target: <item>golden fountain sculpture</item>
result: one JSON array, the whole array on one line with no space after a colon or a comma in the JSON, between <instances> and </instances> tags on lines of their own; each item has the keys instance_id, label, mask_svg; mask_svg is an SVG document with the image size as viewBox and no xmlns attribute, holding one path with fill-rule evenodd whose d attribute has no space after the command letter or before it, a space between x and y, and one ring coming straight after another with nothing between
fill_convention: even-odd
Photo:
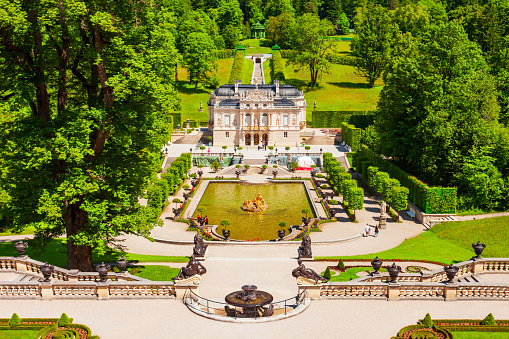
<instances>
[{"instance_id":1,"label":"golden fountain sculpture","mask_svg":"<svg viewBox=\"0 0 509 339\"><path fill-rule=\"evenodd\" d=\"M268 206L263 198L260 193L259 193L257 197L253 200L248 200L244 201L244 203L241 208L245 211L254 212L258 212L266 210Z\"/></svg>"}]
</instances>

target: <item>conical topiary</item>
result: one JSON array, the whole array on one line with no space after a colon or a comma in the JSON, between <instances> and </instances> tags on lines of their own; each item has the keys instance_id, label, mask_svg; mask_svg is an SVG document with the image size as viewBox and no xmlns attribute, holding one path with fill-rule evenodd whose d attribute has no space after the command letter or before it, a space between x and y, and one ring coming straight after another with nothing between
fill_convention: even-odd
<instances>
[{"instance_id":1,"label":"conical topiary","mask_svg":"<svg viewBox=\"0 0 509 339\"><path fill-rule=\"evenodd\" d=\"M343 259L339 259L338 266L337 264L338 269L345 269L345 266L342 260Z\"/></svg>"},{"instance_id":2,"label":"conical topiary","mask_svg":"<svg viewBox=\"0 0 509 339\"><path fill-rule=\"evenodd\" d=\"M432 328L434 326L434 322L433 322L429 313L427 313L425 317L421 322L421 324L425 326L427 328Z\"/></svg>"},{"instance_id":3,"label":"conical topiary","mask_svg":"<svg viewBox=\"0 0 509 339\"><path fill-rule=\"evenodd\" d=\"M8 324L10 327L14 327L19 325L21 324L21 320L19 316L15 313L14 313L8 323Z\"/></svg>"},{"instance_id":4,"label":"conical topiary","mask_svg":"<svg viewBox=\"0 0 509 339\"><path fill-rule=\"evenodd\" d=\"M58 326L60 327L64 327L71 323L71 321L69 317L64 313L63 312L59 320L58 321Z\"/></svg>"},{"instance_id":5,"label":"conical topiary","mask_svg":"<svg viewBox=\"0 0 509 339\"><path fill-rule=\"evenodd\" d=\"M482 325L486 325L495 326L496 324L496 322L494 316L490 313L482 320L480 324Z\"/></svg>"},{"instance_id":6,"label":"conical topiary","mask_svg":"<svg viewBox=\"0 0 509 339\"><path fill-rule=\"evenodd\" d=\"M331 272L330 267L327 267L327 268L324 273L323 276L325 279L330 280L331 278Z\"/></svg>"}]
</instances>

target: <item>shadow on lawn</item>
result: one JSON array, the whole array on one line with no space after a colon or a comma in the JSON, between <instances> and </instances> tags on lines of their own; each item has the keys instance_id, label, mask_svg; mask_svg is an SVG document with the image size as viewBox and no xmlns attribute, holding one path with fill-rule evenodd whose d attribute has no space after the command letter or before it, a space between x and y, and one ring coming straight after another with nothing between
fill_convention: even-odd
<instances>
[{"instance_id":1,"label":"shadow on lawn","mask_svg":"<svg viewBox=\"0 0 509 339\"><path fill-rule=\"evenodd\" d=\"M369 89L368 84L364 83L343 82L342 82L328 82L328 84L339 87L343 88L358 89Z\"/></svg>"},{"instance_id":2,"label":"shadow on lawn","mask_svg":"<svg viewBox=\"0 0 509 339\"><path fill-rule=\"evenodd\" d=\"M179 80L178 86L178 91L179 93L188 94L210 94L210 90L207 89L202 86L204 85L200 83L199 82L198 87L196 92L194 92L194 84L192 84L188 81L183 80Z\"/></svg>"}]
</instances>

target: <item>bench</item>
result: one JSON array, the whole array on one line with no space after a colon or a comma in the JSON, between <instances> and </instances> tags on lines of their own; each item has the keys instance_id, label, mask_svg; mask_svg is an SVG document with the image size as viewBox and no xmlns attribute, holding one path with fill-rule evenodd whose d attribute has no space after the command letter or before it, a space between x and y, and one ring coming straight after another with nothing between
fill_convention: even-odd
<instances>
[{"instance_id":1,"label":"bench","mask_svg":"<svg viewBox=\"0 0 509 339\"><path fill-rule=\"evenodd\" d=\"M416 211L412 208L410 207L408 211L405 212L410 216L411 219L415 219L416 213Z\"/></svg>"}]
</instances>

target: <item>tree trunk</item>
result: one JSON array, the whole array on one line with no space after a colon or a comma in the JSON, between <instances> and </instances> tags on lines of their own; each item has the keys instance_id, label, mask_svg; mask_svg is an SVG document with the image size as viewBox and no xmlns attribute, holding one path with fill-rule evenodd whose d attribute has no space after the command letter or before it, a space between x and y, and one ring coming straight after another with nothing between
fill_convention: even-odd
<instances>
[{"instance_id":1,"label":"tree trunk","mask_svg":"<svg viewBox=\"0 0 509 339\"><path fill-rule=\"evenodd\" d=\"M83 272L92 272L93 268L92 253L91 246L81 246L75 245L73 241L68 237L75 235L83 228L87 221L87 215L85 211L80 208L81 203L67 205L67 209L64 215L64 220L68 239L67 244L67 269L78 269Z\"/></svg>"},{"instance_id":2,"label":"tree trunk","mask_svg":"<svg viewBox=\"0 0 509 339\"><path fill-rule=\"evenodd\" d=\"M375 79L370 79L369 82L368 87L370 88L374 88Z\"/></svg>"},{"instance_id":3,"label":"tree trunk","mask_svg":"<svg viewBox=\"0 0 509 339\"><path fill-rule=\"evenodd\" d=\"M179 80L178 77L178 66L179 65L175 64L175 85L178 85Z\"/></svg>"},{"instance_id":4,"label":"tree trunk","mask_svg":"<svg viewBox=\"0 0 509 339\"><path fill-rule=\"evenodd\" d=\"M195 83L194 92L196 93L197 92L198 80L196 80Z\"/></svg>"}]
</instances>

